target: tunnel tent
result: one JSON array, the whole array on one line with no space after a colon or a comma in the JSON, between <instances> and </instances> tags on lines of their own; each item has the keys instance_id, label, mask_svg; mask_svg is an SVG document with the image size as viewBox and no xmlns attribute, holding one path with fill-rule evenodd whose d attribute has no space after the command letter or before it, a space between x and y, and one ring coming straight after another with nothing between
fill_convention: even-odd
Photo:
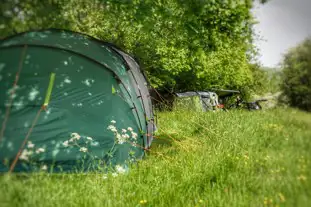
<instances>
[{"instance_id":1,"label":"tunnel tent","mask_svg":"<svg viewBox=\"0 0 311 207\"><path fill-rule=\"evenodd\" d=\"M242 96L241 92L237 90L219 89L215 89L213 90L216 94L217 92L219 103L223 105L227 108L229 107L230 109L230 105L236 105L238 100L241 101L242 101L241 97L239 96Z\"/></svg>"},{"instance_id":2,"label":"tunnel tent","mask_svg":"<svg viewBox=\"0 0 311 207\"><path fill-rule=\"evenodd\" d=\"M154 130L153 113L147 82L137 63L132 57L113 45L82 34L64 30L48 29L50 30L33 31L27 32L10 37L0 41L0 120L1 124L0 139L0 173L12 170L16 172L35 170L39 168L67 171L98 169L105 165L119 165L142 158L146 149L150 147Z\"/></svg>"},{"instance_id":3,"label":"tunnel tent","mask_svg":"<svg viewBox=\"0 0 311 207\"><path fill-rule=\"evenodd\" d=\"M216 93L215 92L207 91L187 91L189 92L177 93L176 94L175 107L180 108L188 108L193 109L197 111L204 111L202 112L213 110L218 104L218 97Z\"/></svg>"},{"instance_id":4,"label":"tunnel tent","mask_svg":"<svg viewBox=\"0 0 311 207\"><path fill-rule=\"evenodd\" d=\"M130 69L129 71L128 69L128 73L130 80L138 86L134 88L137 95L140 99L141 104L145 110L146 119L147 123L147 132L153 132L156 130L154 122L153 123L154 117L151 98L151 97L149 93L149 87L148 89L149 84L145 75L141 69L140 71L140 68L137 62L129 55L118 49L114 47L112 48L117 52L123 57ZM148 136L147 142L147 146L150 147L152 142L153 138L152 136Z\"/></svg>"}]
</instances>

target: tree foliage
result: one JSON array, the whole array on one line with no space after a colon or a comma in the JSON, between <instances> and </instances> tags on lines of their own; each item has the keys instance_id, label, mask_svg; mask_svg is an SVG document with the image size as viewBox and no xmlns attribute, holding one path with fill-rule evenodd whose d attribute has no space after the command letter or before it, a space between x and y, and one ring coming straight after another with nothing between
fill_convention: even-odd
<instances>
[{"instance_id":1,"label":"tree foliage","mask_svg":"<svg viewBox=\"0 0 311 207\"><path fill-rule=\"evenodd\" d=\"M249 67L252 73L252 76L255 81L251 82L247 85L247 89L250 90L252 90L256 92L256 94L260 95L265 93L268 92L268 85L267 83L269 79L267 72L258 64L250 64Z\"/></svg>"},{"instance_id":2,"label":"tree foliage","mask_svg":"<svg viewBox=\"0 0 311 207\"><path fill-rule=\"evenodd\" d=\"M304 110L311 111L311 36L304 41L296 47L291 49L284 57L283 64L283 82L281 86L283 92L286 96L289 104L294 107L297 107Z\"/></svg>"},{"instance_id":3,"label":"tree foliage","mask_svg":"<svg viewBox=\"0 0 311 207\"><path fill-rule=\"evenodd\" d=\"M282 81L282 72L280 68L262 67L262 69L266 74L267 79L265 81L264 88L266 92L275 93L280 92L280 85Z\"/></svg>"},{"instance_id":4,"label":"tree foliage","mask_svg":"<svg viewBox=\"0 0 311 207\"><path fill-rule=\"evenodd\" d=\"M248 65L254 53L252 26L254 22L251 12L253 0L111 0L91 0L87 1L67 0L50 0L46 1L36 0L7 0L2 3L1 11L2 15L0 23L2 37L31 29L56 28L68 29L88 34L115 44L138 58L153 86L161 89L166 88L174 90L202 90L210 88L221 88L242 89L255 82L253 70Z\"/></svg>"}]
</instances>

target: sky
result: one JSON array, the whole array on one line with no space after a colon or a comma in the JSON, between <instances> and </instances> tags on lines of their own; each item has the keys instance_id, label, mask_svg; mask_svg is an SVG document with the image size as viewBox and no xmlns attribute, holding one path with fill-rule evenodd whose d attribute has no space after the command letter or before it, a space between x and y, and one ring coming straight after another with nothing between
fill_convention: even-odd
<instances>
[{"instance_id":1,"label":"sky","mask_svg":"<svg viewBox=\"0 0 311 207\"><path fill-rule=\"evenodd\" d=\"M267 4L256 6L253 11L257 21L260 23L255 26L255 30L263 40L258 40L256 43L260 51L260 55L259 59L264 66L269 67L278 67L278 66L282 59L282 54L286 53L287 50L295 46L311 34L311 0L270 0Z\"/></svg>"}]
</instances>

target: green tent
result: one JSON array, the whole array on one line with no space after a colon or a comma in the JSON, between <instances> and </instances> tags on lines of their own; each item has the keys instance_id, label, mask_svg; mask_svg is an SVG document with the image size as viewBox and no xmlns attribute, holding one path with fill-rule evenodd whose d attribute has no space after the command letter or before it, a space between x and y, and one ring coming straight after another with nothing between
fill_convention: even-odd
<instances>
[{"instance_id":1,"label":"green tent","mask_svg":"<svg viewBox=\"0 0 311 207\"><path fill-rule=\"evenodd\" d=\"M107 166L123 165L141 158L150 146L154 128L152 107L147 82L137 63L134 59L111 44L100 41L88 36L73 32L62 30L51 29L47 30L26 32L0 41L0 120L1 124L0 139L0 172L15 171L15 172L51 169L55 171L97 170Z\"/></svg>"}]
</instances>

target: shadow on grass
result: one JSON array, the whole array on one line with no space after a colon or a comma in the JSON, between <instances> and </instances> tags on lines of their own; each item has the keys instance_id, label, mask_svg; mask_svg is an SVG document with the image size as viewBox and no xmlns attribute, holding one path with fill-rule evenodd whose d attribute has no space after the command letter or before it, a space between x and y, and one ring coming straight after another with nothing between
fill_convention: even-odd
<instances>
[{"instance_id":1,"label":"shadow on grass","mask_svg":"<svg viewBox=\"0 0 311 207\"><path fill-rule=\"evenodd\" d=\"M173 144L173 140L168 138L155 138L152 143L152 149L156 149L160 147L171 147Z\"/></svg>"}]
</instances>

